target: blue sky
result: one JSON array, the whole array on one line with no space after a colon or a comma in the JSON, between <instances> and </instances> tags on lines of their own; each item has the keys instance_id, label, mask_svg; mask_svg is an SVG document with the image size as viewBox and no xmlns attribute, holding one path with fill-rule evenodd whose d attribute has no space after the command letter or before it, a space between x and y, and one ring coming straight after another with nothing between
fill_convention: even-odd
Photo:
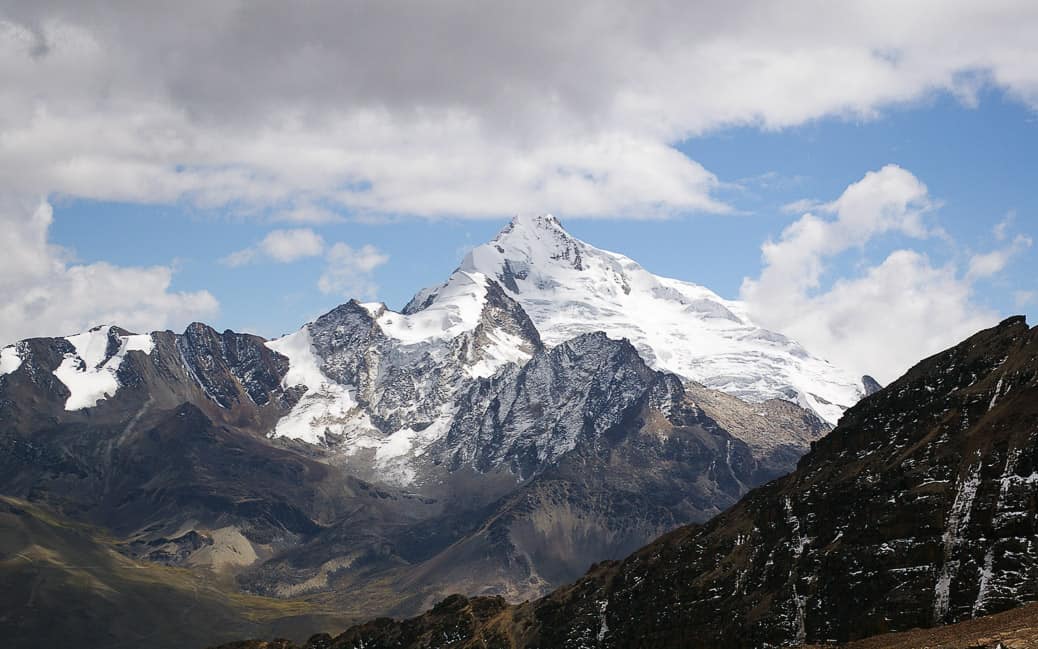
<instances>
[{"instance_id":1,"label":"blue sky","mask_svg":"<svg viewBox=\"0 0 1038 649\"><path fill-rule=\"evenodd\" d=\"M444 280L468 247L487 241L515 212L553 212L578 238L631 256L654 272L704 284L725 297L743 299L755 322L791 336L831 361L893 377L911 363L1007 315L1036 309L1036 112L1038 108L1038 4L1024 0L817 3L812 0L672 3L583 2L377 3L358 13L354 3L317 0L302 10L285 3L135 3L113 12L91 3L58 0L0 6L0 338L0 344L35 335L63 335L106 321L132 329L181 328L194 319L271 336L287 332L351 296L375 297L398 309L418 288Z\"/></svg>"},{"instance_id":2,"label":"blue sky","mask_svg":"<svg viewBox=\"0 0 1038 649\"><path fill-rule=\"evenodd\" d=\"M942 240L910 241L892 235L843 256L830 268L826 281L856 274L862 262L874 263L898 245L911 245L940 262L961 262L964 255L998 246L993 227L1009 217L1009 230L1038 237L1038 118L1033 110L997 91L988 91L974 108L945 95L887 110L872 119L825 118L797 127L771 131L748 127L727 129L681 142L679 149L705 166L725 184L716 194L738 212L731 214L690 213L663 219L583 218L557 213L572 234L597 246L626 254L656 273L704 284L727 298L738 299L741 280L761 271L760 246L801 215L782 211L783 206L800 199L832 200L867 171L895 162L915 174L941 203L931 216L953 236L956 247ZM335 306L348 296L322 294L315 285L324 261L316 257L285 264L269 261L228 269L218 260L286 224L235 214L233 210L203 209L184 204L160 205L67 199L55 202L52 242L71 249L82 262L107 261L122 265L174 264L173 290L211 290L221 305L212 325L273 335L294 330L304 321ZM457 264L466 248L491 239L506 220L439 217L436 221L399 214L377 223L345 217L342 222L309 226L330 241L374 244L390 258L373 272L378 299L398 309L420 288L443 280ZM1038 298L1021 301L1021 292L1038 292L1038 251L1030 250L1013 259L1002 274L976 283L976 301L1003 314L1036 313Z\"/></svg>"}]
</instances>

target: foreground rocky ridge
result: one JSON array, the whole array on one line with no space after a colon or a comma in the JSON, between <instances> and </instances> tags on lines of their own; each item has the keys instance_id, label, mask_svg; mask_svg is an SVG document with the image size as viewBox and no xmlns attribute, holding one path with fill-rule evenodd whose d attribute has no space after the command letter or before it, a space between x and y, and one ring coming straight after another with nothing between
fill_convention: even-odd
<instances>
[{"instance_id":1,"label":"foreground rocky ridge","mask_svg":"<svg viewBox=\"0 0 1038 649\"><path fill-rule=\"evenodd\" d=\"M831 649L835 646L846 649L1030 649L1038 645L1038 604L1028 604L1005 612L983 616L957 623L932 628L882 634L847 643L816 645L800 645L805 649ZM285 639L266 641L259 640L241 641L223 645L223 649L328 649L336 642L326 634L312 636L309 642L301 646Z\"/></svg>"},{"instance_id":2,"label":"foreground rocky ridge","mask_svg":"<svg viewBox=\"0 0 1038 649\"><path fill-rule=\"evenodd\" d=\"M336 638L315 636L307 647L741 647L843 642L890 631L947 624L1014 608L1038 598L1038 385L1038 333L1017 316L917 365L901 379L850 409L838 427L801 460L795 472L749 493L738 504L705 524L679 528L622 560L597 564L582 579L539 600L513 606L498 598L449 597L423 616L402 622L382 618L350 629Z\"/></svg>"}]
</instances>

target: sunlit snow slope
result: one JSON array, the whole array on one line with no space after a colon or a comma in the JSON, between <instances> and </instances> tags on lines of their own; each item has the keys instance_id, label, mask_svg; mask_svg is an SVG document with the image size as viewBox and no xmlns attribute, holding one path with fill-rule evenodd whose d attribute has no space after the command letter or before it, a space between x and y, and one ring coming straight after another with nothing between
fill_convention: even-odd
<instances>
[{"instance_id":1,"label":"sunlit snow slope","mask_svg":"<svg viewBox=\"0 0 1038 649\"><path fill-rule=\"evenodd\" d=\"M475 248L465 258L457 273L479 272L498 280L510 297L520 303L538 329L545 344L553 346L583 333L601 330L613 338L628 338L652 367L671 372L752 402L783 397L814 411L830 423L835 423L845 408L857 402L864 394L860 380L809 354L800 344L782 335L757 326L749 318L742 302L723 299L703 286L654 275L626 256L596 248L571 236L552 215L516 217L493 241Z\"/></svg>"},{"instance_id":2,"label":"sunlit snow slope","mask_svg":"<svg viewBox=\"0 0 1038 649\"><path fill-rule=\"evenodd\" d=\"M128 352L137 350L149 355L155 346L150 334L130 334L111 326L96 326L88 331L65 338L75 349L75 353L68 353L59 367L53 373L71 391L65 406L69 411L93 407L100 401L114 395L120 386L117 374L123 360Z\"/></svg>"}]
</instances>

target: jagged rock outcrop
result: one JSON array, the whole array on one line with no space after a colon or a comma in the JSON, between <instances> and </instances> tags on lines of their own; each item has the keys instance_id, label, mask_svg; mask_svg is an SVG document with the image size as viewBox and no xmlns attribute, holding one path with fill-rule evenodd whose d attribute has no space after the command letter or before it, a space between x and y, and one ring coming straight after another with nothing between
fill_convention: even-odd
<instances>
[{"instance_id":1,"label":"jagged rock outcrop","mask_svg":"<svg viewBox=\"0 0 1038 649\"><path fill-rule=\"evenodd\" d=\"M622 435L631 411L653 391L673 391L681 394L681 385L677 378L650 370L627 341L612 341L602 333L579 336L535 357L521 367L513 367L474 386L460 399L457 415L439 450L454 468L466 463L483 472L504 464L521 478L529 477L584 441L600 445L611 435ZM660 397L661 411L665 412L673 400Z\"/></svg>"},{"instance_id":2,"label":"jagged rock outcrop","mask_svg":"<svg viewBox=\"0 0 1038 649\"><path fill-rule=\"evenodd\" d=\"M305 392L296 407L274 427L274 436L299 439L335 449L353 472L370 479L397 485L409 485L423 478L423 458L429 446L443 437L459 410L458 396L470 386L508 366L524 363L543 348L538 332L520 306L505 295L497 283L477 273L454 275L449 282L424 294L424 299L397 314L380 304L350 301L308 324L295 333L267 344L270 348L287 357L291 368L284 380L285 388L294 386Z\"/></svg>"}]
</instances>

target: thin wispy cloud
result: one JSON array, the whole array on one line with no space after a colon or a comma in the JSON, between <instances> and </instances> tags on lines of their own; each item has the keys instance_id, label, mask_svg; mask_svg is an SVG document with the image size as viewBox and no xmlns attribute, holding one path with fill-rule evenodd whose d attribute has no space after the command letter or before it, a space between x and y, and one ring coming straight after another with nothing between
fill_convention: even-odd
<instances>
[{"instance_id":1,"label":"thin wispy cloud","mask_svg":"<svg viewBox=\"0 0 1038 649\"><path fill-rule=\"evenodd\" d=\"M305 259L323 256L325 263L324 268L316 283L317 288L323 293L343 298L355 297L369 299L375 296L378 288L373 278L373 271L389 261L389 256L370 243L355 249L343 241L328 246L323 237L309 228L271 230L258 244L231 253L220 260L222 264L234 268L265 262L269 263L288 264Z\"/></svg>"},{"instance_id":2,"label":"thin wispy cloud","mask_svg":"<svg viewBox=\"0 0 1038 649\"><path fill-rule=\"evenodd\" d=\"M318 287L322 293L345 297L356 297L369 300L374 297L377 291L377 286L372 278L373 271L389 261L389 257L372 245L366 244L356 249L341 241L330 248L327 255L325 269L318 281Z\"/></svg>"}]
</instances>

